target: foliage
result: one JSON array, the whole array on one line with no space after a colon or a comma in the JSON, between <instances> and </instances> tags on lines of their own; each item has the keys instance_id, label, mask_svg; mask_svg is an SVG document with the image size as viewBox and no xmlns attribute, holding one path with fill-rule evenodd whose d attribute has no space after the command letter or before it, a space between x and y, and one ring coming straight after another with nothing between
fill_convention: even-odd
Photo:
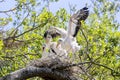
<instances>
[{"instance_id":1,"label":"foliage","mask_svg":"<svg viewBox=\"0 0 120 80\"><path fill-rule=\"evenodd\" d=\"M2 28L6 28L6 25L12 21L14 27L3 33L1 30L0 35L0 77L1 77L9 73L26 66L27 63L34 59L40 58L42 54L42 45L44 42L43 38L43 34L47 28L48 29L51 26L58 26L64 28L66 28L66 26L68 22L70 16L64 8L60 9L54 14L48 10L47 6L46 8L47 3L45 3L45 5L40 4L43 2L50 1L48 0L16 0L16 8L10 11L15 12L11 14L15 16L12 19L11 17L7 18L0 18L0 26L2 26ZM76 62L79 62L92 61L91 64L87 64L83 65L86 71L82 74L78 75L84 80L88 80L92 78L96 79L97 80L119 80L120 76L120 67L119 69L120 61L120 27L119 23L117 23L116 19L116 15L119 11L120 7L118 3L118 0L112 1L114 0L91 0L93 4L93 11L90 11L90 13L89 17L86 22L82 22L82 26L80 31L77 37L78 42L82 47L78 54L79 58L76 58ZM31 80L41 80L38 78L34 78L32 79L28 79ZM59 1L57 0L50 0L51 3L54 2Z\"/></svg>"}]
</instances>

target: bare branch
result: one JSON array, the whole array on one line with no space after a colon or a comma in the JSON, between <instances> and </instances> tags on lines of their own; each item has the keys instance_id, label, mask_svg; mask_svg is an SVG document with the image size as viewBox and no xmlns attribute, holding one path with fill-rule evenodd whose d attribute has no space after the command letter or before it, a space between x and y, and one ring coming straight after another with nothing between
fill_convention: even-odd
<instances>
[{"instance_id":1,"label":"bare branch","mask_svg":"<svg viewBox=\"0 0 120 80\"><path fill-rule=\"evenodd\" d=\"M28 13L24 19L22 21L15 29L16 30L14 30L9 34L12 35L13 33L14 32L17 30L18 30L18 29L23 23L29 15L29 11Z\"/></svg>"},{"instance_id":2,"label":"bare branch","mask_svg":"<svg viewBox=\"0 0 120 80\"><path fill-rule=\"evenodd\" d=\"M89 43L86 36L85 35L82 29L80 29L85 39L86 43L86 54L90 61L92 61L91 57L89 55Z\"/></svg>"},{"instance_id":3,"label":"bare branch","mask_svg":"<svg viewBox=\"0 0 120 80\"><path fill-rule=\"evenodd\" d=\"M47 20L46 22L41 24L37 27L34 27L20 34L16 36L9 37L3 40L13 39L17 38L25 34L38 28L42 26L45 26L48 22Z\"/></svg>"},{"instance_id":4,"label":"bare branch","mask_svg":"<svg viewBox=\"0 0 120 80\"><path fill-rule=\"evenodd\" d=\"M4 11L0 11L0 13L4 13L11 12L16 10L18 6L14 8L9 10Z\"/></svg>"},{"instance_id":5,"label":"bare branch","mask_svg":"<svg viewBox=\"0 0 120 80\"><path fill-rule=\"evenodd\" d=\"M5 13L12 12L16 10L17 10L17 9L20 5L19 3L17 6L9 10L1 11L0 12L1 13ZM27 3L25 4L24 2L24 4L27 8L28 9L27 5L31 3ZM3 2L4 0L1 1Z\"/></svg>"},{"instance_id":6,"label":"bare branch","mask_svg":"<svg viewBox=\"0 0 120 80\"><path fill-rule=\"evenodd\" d=\"M1 0L0 2L3 2L5 0Z\"/></svg>"}]
</instances>

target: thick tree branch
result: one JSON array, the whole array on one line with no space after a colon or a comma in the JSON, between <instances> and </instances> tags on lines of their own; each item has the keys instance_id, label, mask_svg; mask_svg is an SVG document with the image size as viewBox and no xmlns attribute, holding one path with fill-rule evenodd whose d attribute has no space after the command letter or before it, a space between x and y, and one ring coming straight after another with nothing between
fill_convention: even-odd
<instances>
[{"instance_id":1,"label":"thick tree branch","mask_svg":"<svg viewBox=\"0 0 120 80\"><path fill-rule=\"evenodd\" d=\"M47 79L52 80L81 80L79 77L79 79L74 76L73 73L76 73L77 73L77 72L78 71L80 71L82 70L78 67L81 65L87 64L91 64L106 68L107 69L111 71L112 73L110 74L115 76L120 74L116 74L119 72L115 72L112 68L109 68L108 66L101 64L89 61L90 62L80 62L76 64L73 64L68 61L67 62L63 61L61 61L60 57L57 57L53 59L54 58L46 57L48 58L43 58L30 62L30 64L25 68L23 68L14 72L11 73L1 78L0 79L1 80L25 80L33 77L37 77L37 76L42 78L46 80L49 80ZM74 68L78 69L77 70L77 71L75 72L73 69ZM79 76L79 73L78 74Z\"/></svg>"},{"instance_id":2,"label":"thick tree branch","mask_svg":"<svg viewBox=\"0 0 120 80\"><path fill-rule=\"evenodd\" d=\"M44 78L47 77L48 79L55 80L72 80L70 77L57 71L54 71L48 68L41 68L30 66L25 68L24 68L11 73L1 78L0 79L1 80L25 80L29 78L31 78L37 76Z\"/></svg>"},{"instance_id":3,"label":"thick tree branch","mask_svg":"<svg viewBox=\"0 0 120 80\"><path fill-rule=\"evenodd\" d=\"M37 77L37 76L42 78L46 80L49 80L47 79L52 80L81 80L77 78L73 75L72 76L72 72L73 74L72 69L68 68L61 69L63 70L57 68L55 69L52 68L52 66L54 66L58 64L62 64L58 66L62 66L61 67L63 66L62 63L66 64L64 62L60 62L62 61L57 58L53 59L54 58L50 58L42 59L41 57L41 59L33 61L33 64L32 62L27 66L29 67L23 68L21 69L11 73L1 78L0 79L1 80L25 80L29 78L36 77Z\"/></svg>"}]
</instances>

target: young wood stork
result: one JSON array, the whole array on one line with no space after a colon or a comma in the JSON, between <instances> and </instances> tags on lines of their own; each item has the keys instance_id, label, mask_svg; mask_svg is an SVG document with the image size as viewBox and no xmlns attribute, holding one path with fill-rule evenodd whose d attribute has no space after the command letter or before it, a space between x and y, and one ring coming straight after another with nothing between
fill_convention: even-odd
<instances>
[{"instance_id":1,"label":"young wood stork","mask_svg":"<svg viewBox=\"0 0 120 80\"><path fill-rule=\"evenodd\" d=\"M49 46L45 44L43 45L44 49L43 48L42 58L51 57L51 58L55 58L57 56L58 57L67 58L68 56L67 52L65 51L67 50L63 50L60 45L57 49L56 47L57 43L56 42L52 42L48 45L51 45ZM48 50L48 51L45 50L49 49Z\"/></svg>"},{"instance_id":2,"label":"young wood stork","mask_svg":"<svg viewBox=\"0 0 120 80\"><path fill-rule=\"evenodd\" d=\"M55 58L53 57L58 56L62 57L67 58L67 54L66 50L64 50L60 47L62 46L57 47L56 48L57 44L56 42L52 42L52 37L56 37L54 36L59 35L59 34L48 35L53 33L48 33L52 31L47 30L49 31L47 31L45 32L44 36L45 40L45 44L43 44L42 48L43 46L43 52L42 57L50 57L48 56ZM47 51L46 52L46 50L47 50Z\"/></svg>"}]
</instances>

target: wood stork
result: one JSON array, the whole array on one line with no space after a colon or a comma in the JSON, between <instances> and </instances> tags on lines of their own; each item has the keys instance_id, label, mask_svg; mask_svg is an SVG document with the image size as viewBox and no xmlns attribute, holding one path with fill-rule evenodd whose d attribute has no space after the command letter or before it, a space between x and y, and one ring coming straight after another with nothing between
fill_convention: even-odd
<instances>
[{"instance_id":1,"label":"wood stork","mask_svg":"<svg viewBox=\"0 0 120 80\"><path fill-rule=\"evenodd\" d=\"M83 8L78 11L76 12L78 13L73 14L70 19L69 21L69 25L67 29L67 30L60 28L56 27L52 27L50 28L52 31L52 28L56 35L57 34L61 35L61 37L59 41L58 40L59 45L61 42L62 47L65 49L70 51L71 49L73 53L75 53L77 49L77 52L80 48L80 46L78 46L76 39L76 37L81 26L81 22L79 21L85 20L88 16L89 12L87 7L85 7ZM75 26L72 25L75 24ZM55 28L56 31L54 31Z\"/></svg>"},{"instance_id":2,"label":"wood stork","mask_svg":"<svg viewBox=\"0 0 120 80\"><path fill-rule=\"evenodd\" d=\"M61 28L55 27L51 27L45 32L44 37L47 41L48 43L48 39L46 37L50 35L51 35L51 39L59 35L60 36L62 37L58 40L58 42L54 48L57 48L53 50L56 50L60 45L62 49L67 51L67 54L70 52L74 53L73 54L80 50L80 46L78 44L76 40L76 37L81 26L81 21L84 20L82 21L86 20L86 19L88 16L89 12L87 7L85 7L81 9L74 14L70 17L69 24L67 28L67 30Z\"/></svg>"}]
</instances>

